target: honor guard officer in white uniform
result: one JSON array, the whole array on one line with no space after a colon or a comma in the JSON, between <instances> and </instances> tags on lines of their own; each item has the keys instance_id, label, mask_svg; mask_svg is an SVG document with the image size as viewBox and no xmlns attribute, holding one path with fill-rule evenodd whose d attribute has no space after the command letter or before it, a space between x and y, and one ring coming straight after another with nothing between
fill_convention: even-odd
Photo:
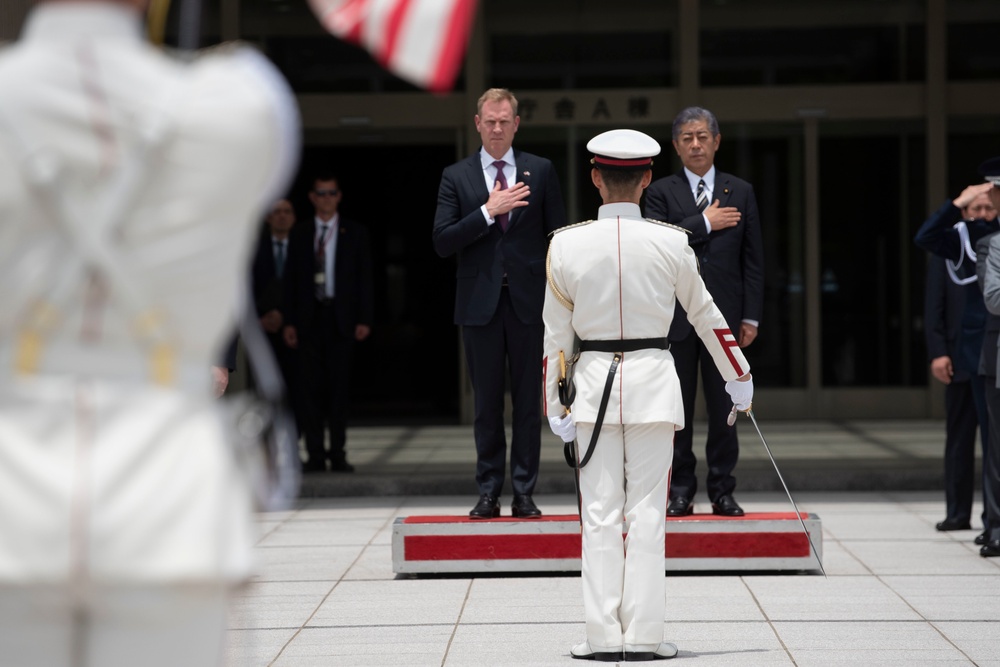
<instances>
[{"instance_id":1,"label":"honor guard officer in white uniform","mask_svg":"<svg viewBox=\"0 0 1000 667\"><path fill-rule=\"evenodd\" d=\"M214 399L210 369L236 322L237 298L261 212L285 186L298 157L298 117L290 91L275 69L260 55L245 48L224 49L186 64L143 40L143 0L48 1L41 1L30 11L20 40L0 52L0 370L0 663L14 667L209 666L223 660L228 596L251 574L253 500L230 439L233 429L223 418L223 402Z\"/></svg>"},{"instance_id":2,"label":"honor guard officer in white uniform","mask_svg":"<svg viewBox=\"0 0 1000 667\"><path fill-rule=\"evenodd\" d=\"M555 231L548 256L548 287L544 303L546 412L553 431L568 443L577 437L576 457L578 464L592 451L579 473L582 531L582 576L587 640L571 649L571 656L582 659L640 661L674 657L678 648L663 640L665 609L665 514L674 431L684 426L680 388L666 339L678 300L727 382L727 389L738 409L748 409L753 389L748 363L699 275L696 259L682 228L642 218L638 201L650 182L652 159L661 150L655 139L633 130L613 130L594 137L586 147L594 154L591 176L604 202L597 219ZM571 406L563 406L559 396L560 354L572 360L575 338L580 340L573 378L576 394Z\"/></svg>"}]
</instances>

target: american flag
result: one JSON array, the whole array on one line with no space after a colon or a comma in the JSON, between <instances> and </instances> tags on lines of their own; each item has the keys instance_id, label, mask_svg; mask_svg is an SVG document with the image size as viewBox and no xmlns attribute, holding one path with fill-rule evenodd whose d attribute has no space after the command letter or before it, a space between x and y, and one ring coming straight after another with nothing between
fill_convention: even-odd
<instances>
[{"instance_id":1,"label":"american flag","mask_svg":"<svg viewBox=\"0 0 1000 667\"><path fill-rule=\"evenodd\" d=\"M327 31L340 38L359 45L368 50L379 63L398 76L426 89L437 92L450 90L460 69L476 8L476 0L308 0L313 11Z\"/></svg>"}]
</instances>

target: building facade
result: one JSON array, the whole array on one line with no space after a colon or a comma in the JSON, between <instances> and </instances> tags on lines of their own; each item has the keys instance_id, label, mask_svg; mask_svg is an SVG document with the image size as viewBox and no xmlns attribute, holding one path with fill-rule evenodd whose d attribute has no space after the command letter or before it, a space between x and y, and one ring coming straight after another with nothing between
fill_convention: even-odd
<instances>
[{"instance_id":1,"label":"building facade","mask_svg":"<svg viewBox=\"0 0 1000 667\"><path fill-rule=\"evenodd\" d=\"M678 109L694 104L710 108L720 120L722 142L715 164L755 184L767 257L765 311L758 340L746 351L754 370L759 412L774 418L902 418L942 415L941 389L929 378L923 334L924 254L911 243L914 232L928 213L975 181L979 162L1000 152L1000 4L992 0L657 0L535 0L481 1L466 61L455 91L442 96L422 92L383 71L367 54L324 33L303 0L211 0L203 10L202 45L233 38L255 42L281 68L298 95L306 135L302 170L292 194L301 217L311 214L305 196L310 172L332 167L342 178L343 212L368 224L375 245L378 305L372 341L358 347L357 414L375 419L471 420L471 396L452 319L453 263L434 256L430 235L441 169L479 147L472 118L479 93L491 86L509 87L519 97L521 123L515 146L551 158L558 168L571 220L590 218L599 204L589 179L585 141L605 129L630 126L657 137L666 149L654 166L654 178L680 169L669 143L671 122ZM13 0L0 13L0 38L13 38L24 0Z\"/></svg>"}]
</instances>

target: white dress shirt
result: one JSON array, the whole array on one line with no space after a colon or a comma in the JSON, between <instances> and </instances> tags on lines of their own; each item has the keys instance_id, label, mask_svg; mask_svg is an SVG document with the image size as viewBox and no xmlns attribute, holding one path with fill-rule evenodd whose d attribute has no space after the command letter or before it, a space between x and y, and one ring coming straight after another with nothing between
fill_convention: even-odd
<instances>
[{"instance_id":1,"label":"white dress shirt","mask_svg":"<svg viewBox=\"0 0 1000 667\"><path fill-rule=\"evenodd\" d=\"M326 226L325 265L325 292L326 298L333 298L335 294L335 258L339 225L339 213L336 213L330 220L324 221L317 217L315 218L316 228L314 240L314 251L318 251L319 245L324 239L322 226Z\"/></svg>"},{"instance_id":2,"label":"white dress shirt","mask_svg":"<svg viewBox=\"0 0 1000 667\"><path fill-rule=\"evenodd\" d=\"M496 160L483 148L480 152L480 156L483 168L483 173L488 192L492 192L495 184L498 179L497 173L497 169L493 164ZM503 173L509 188L516 183L516 167L513 154L513 149L510 147L501 159L505 163L503 169ZM494 224L495 218L491 217L488 212L485 204L480 208L489 225Z\"/></svg>"}]
</instances>

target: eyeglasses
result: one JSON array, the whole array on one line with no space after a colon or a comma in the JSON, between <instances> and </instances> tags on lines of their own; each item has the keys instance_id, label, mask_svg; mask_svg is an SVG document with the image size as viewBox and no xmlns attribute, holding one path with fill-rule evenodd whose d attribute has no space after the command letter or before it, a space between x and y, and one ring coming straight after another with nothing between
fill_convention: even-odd
<instances>
[{"instance_id":1,"label":"eyeglasses","mask_svg":"<svg viewBox=\"0 0 1000 667\"><path fill-rule=\"evenodd\" d=\"M335 189L331 189L327 190L312 190L318 196L336 196L339 194L339 190Z\"/></svg>"}]
</instances>

